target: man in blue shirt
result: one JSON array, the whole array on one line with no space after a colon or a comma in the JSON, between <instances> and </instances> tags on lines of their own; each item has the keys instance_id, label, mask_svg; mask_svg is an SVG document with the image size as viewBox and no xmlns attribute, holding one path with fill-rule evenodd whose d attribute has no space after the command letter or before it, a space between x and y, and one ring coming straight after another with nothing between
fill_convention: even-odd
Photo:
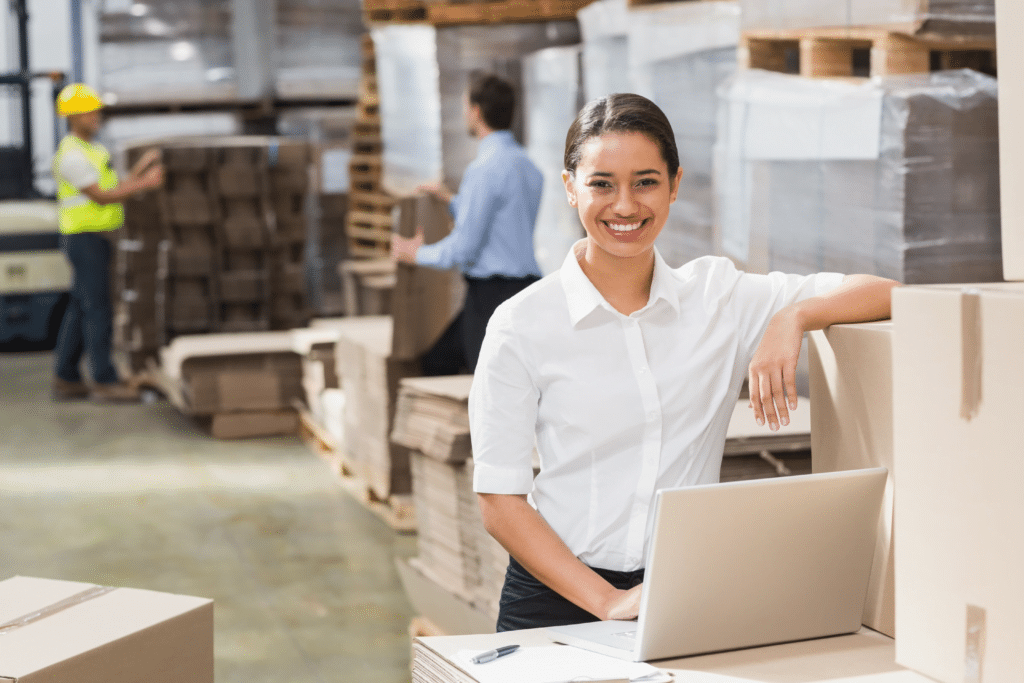
<instances>
[{"instance_id":1,"label":"man in blue shirt","mask_svg":"<svg viewBox=\"0 0 1024 683\"><path fill-rule=\"evenodd\" d=\"M465 108L469 134L480 141L477 156L465 172L457 195L453 195L442 184L420 187L447 202L454 221L454 228L448 236L435 244L425 245L421 230L414 238L392 237L392 255L400 262L441 269L459 268L468 283L465 307L422 361L424 375L445 375L474 370L489 318L497 306L540 278L540 270L534 255L533 235L541 198L543 176L510 132L515 102L514 89L509 83L491 74L473 79L467 94Z\"/></svg>"}]
</instances>

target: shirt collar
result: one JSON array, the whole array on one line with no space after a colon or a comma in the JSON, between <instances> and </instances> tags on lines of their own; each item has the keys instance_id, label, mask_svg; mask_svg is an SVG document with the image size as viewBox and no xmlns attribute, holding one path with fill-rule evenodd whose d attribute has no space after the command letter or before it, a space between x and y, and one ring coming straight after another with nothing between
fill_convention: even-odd
<instances>
[{"instance_id":1,"label":"shirt collar","mask_svg":"<svg viewBox=\"0 0 1024 683\"><path fill-rule=\"evenodd\" d=\"M583 271L576 257L576 251L585 240L579 240L569 251L560 270L559 274L566 297L571 322L574 327L596 309L601 308L611 311L616 311L603 297ZM655 247L654 251L655 259L653 280L648 304L634 315L642 314L653 307L658 301L664 301L678 314L680 309L679 294L674 284L676 279L671 269Z\"/></svg>"},{"instance_id":2,"label":"shirt collar","mask_svg":"<svg viewBox=\"0 0 1024 683\"><path fill-rule=\"evenodd\" d=\"M510 130L498 130L489 134L479 141L478 153L482 154L490 152L515 140Z\"/></svg>"}]
</instances>

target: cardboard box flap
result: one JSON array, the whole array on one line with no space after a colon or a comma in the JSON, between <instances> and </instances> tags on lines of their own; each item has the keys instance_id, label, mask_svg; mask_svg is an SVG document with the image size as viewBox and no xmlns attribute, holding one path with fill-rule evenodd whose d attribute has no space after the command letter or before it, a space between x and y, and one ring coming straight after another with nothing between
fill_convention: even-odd
<instances>
[{"instance_id":1,"label":"cardboard box flap","mask_svg":"<svg viewBox=\"0 0 1024 683\"><path fill-rule=\"evenodd\" d=\"M17 680L119 640L168 620L211 605L211 600L138 589L118 588L8 632L0 638L0 677L9 677ZM69 592L74 594L91 585L71 582L56 582L43 579L19 579L9 588L0 582L4 594L17 590L35 597L37 610L52 605L52 598ZM67 584L67 590L60 590L54 583Z\"/></svg>"},{"instance_id":2,"label":"cardboard box flap","mask_svg":"<svg viewBox=\"0 0 1024 683\"><path fill-rule=\"evenodd\" d=\"M290 331L292 343L292 350L301 355L309 355L314 347L321 344L327 344L336 342L340 336L341 332L337 327L322 326L322 327L299 328Z\"/></svg>"}]
</instances>

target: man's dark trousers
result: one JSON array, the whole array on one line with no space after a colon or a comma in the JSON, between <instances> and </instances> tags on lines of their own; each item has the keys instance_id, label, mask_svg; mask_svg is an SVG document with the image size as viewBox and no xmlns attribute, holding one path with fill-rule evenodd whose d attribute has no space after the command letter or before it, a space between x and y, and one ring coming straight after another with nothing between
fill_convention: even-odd
<instances>
[{"instance_id":1,"label":"man's dark trousers","mask_svg":"<svg viewBox=\"0 0 1024 683\"><path fill-rule=\"evenodd\" d=\"M516 278L495 276L485 279L465 277L467 285L466 299L463 309L445 331L431 350L426 353L421 362L423 374L427 376L436 376L474 373L489 319L499 305L538 280L535 276Z\"/></svg>"},{"instance_id":2,"label":"man's dark trousers","mask_svg":"<svg viewBox=\"0 0 1024 683\"><path fill-rule=\"evenodd\" d=\"M61 247L73 267L73 280L69 301L61 326L55 352L57 377L68 382L82 382L79 366L83 351L88 356L91 377L94 383L107 384L116 382L118 377L111 360L112 314L109 276L111 252L111 244L105 233L86 232L61 236Z\"/></svg>"}]
</instances>

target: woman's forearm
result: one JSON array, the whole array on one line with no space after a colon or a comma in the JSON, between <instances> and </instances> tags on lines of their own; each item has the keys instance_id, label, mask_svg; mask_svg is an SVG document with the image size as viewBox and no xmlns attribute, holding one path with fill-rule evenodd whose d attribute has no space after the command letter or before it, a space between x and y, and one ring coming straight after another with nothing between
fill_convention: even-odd
<instances>
[{"instance_id":1,"label":"woman's forearm","mask_svg":"<svg viewBox=\"0 0 1024 683\"><path fill-rule=\"evenodd\" d=\"M531 575L573 603L601 619L609 619L609 611L625 591L618 590L577 558L541 516L526 500L526 496L495 494L477 494L486 529Z\"/></svg>"},{"instance_id":2,"label":"woman's forearm","mask_svg":"<svg viewBox=\"0 0 1024 683\"><path fill-rule=\"evenodd\" d=\"M900 284L896 281L869 275L848 275L840 286L822 296L809 298L790 307L792 313L796 316L803 331L821 330L833 324L867 322L889 318L891 310L891 290Z\"/></svg>"}]
</instances>

